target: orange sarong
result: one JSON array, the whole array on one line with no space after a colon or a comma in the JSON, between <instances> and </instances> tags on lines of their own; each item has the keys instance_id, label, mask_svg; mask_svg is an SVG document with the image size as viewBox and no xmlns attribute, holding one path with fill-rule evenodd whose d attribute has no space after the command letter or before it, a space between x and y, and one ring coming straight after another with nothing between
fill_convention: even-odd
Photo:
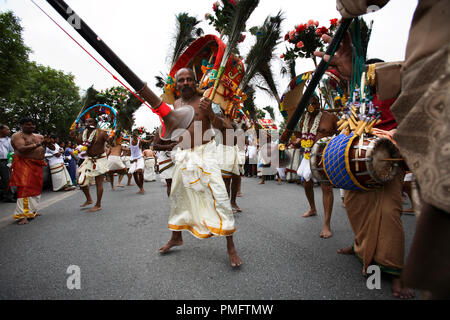
<instances>
[{"instance_id":1,"label":"orange sarong","mask_svg":"<svg viewBox=\"0 0 450 320\"><path fill-rule=\"evenodd\" d=\"M11 178L8 186L17 186L17 197L20 198L32 197L40 195L42 193L43 183L43 171L42 167L46 166L45 160L39 160L26 158L18 155L14 155L14 159L11 168Z\"/></svg>"}]
</instances>

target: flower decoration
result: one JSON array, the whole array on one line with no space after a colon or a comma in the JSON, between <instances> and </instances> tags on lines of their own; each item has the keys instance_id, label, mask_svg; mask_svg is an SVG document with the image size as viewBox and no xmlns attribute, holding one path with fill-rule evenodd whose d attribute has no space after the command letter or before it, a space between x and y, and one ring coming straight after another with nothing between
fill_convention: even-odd
<instances>
[{"instance_id":1,"label":"flower decoration","mask_svg":"<svg viewBox=\"0 0 450 320\"><path fill-rule=\"evenodd\" d=\"M205 18L209 24L214 26L217 32L221 33L230 22L234 12L236 4L236 0L221 0L221 2L217 1L213 3L213 7L212 7L214 14L209 13L205 14Z\"/></svg>"},{"instance_id":2,"label":"flower decoration","mask_svg":"<svg viewBox=\"0 0 450 320\"><path fill-rule=\"evenodd\" d=\"M330 19L330 25L328 28L324 26L319 27L319 22L311 19L307 23L296 25L294 29L285 34L284 40L293 45L294 47L288 48L281 58L286 61L290 60L294 60L297 58L314 58L314 51L319 51L324 52L325 43L321 38L322 35L326 34L332 37L338 25L338 19Z\"/></svg>"}]
</instances>

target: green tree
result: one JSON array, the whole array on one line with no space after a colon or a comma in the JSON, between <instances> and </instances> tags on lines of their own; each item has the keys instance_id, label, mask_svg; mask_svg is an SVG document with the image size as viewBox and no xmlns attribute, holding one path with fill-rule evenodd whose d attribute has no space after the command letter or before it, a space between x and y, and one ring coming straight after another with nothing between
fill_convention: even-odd
<instances>
[{"instance_id":1,"label":"green tree","mask_svg":"<svg viewBox=\"0 0 450 320\"><path fill-rule=\"evenodd\" d=\"M54 133L62 139L69 139L68 131L79 110L80 102L80 98L77 87L74 82L74 76L70 74L31 62L28 66L26 74L26 78L16 92L14 96L9 99L3 99L0 103L0 110L2 110L1 121L8 124L13 128L19 129L19 120L24 117L30 117L34 119L36 123L37 131L41 133Z\"/></svg>"},{"instance_id":2,"label":"green tree","mask_svg":"<svg viewBox=\"0 0 450 320\"><path fill-rule=\"evenodd\" d=\"M22 37L22 27L20 26L19 19L10 11L6 12L0 14L0 97L5 98L9 97L13 92L22 82L26 77L28 62L28 55L31 50L24 43Z\"/></svg>"}]
</instances>

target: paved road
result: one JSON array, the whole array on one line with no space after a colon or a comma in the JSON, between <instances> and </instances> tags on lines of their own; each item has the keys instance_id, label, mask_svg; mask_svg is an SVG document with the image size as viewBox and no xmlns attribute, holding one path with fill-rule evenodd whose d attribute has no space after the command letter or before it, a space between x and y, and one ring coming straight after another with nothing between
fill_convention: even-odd
<instances>
[{"instance_id":1,"label":"paved road","mask_svg":"<svg viewBox=\"0 0 450 320\"><path fill-rule=\"evenodd\" d=\"M0 299L211 299L215 300L280 299L391 299L389 279L383 277L380 290L369 290L361 273L362 265L356 257L338 255L335 250L352 244L352 232L336 188L332 225L335 236L326 240L319 238L323 214L306 219L299 216L308 208L303 188L295 184L277 185L275 181L267 181L265 185L258 185L256 178L243 178L243 196L238 203L244 211L236 216L237 231L235 235L235 243L244 263L239 270L231 270L226 252L225 238L198 240L187 232L183 232L185 243L166 255L159 255L157 249L169 239L170 232L167 228L169 205L164 186L159 182L145 183L146 195L137 195L135 186L110 192L109 185L105 185L103 211L93 214L79 208L84 198L80 191L61 193L47 192L43 194L41 216L25 226L17 226L10 217L15 204L0 204ZM67 268L71 265L78 265L81 271L81 290L67 289ZM411 242L415 226L415 216L404 215L402 219L405 230L407 253ZM321 204L321 188L315 188L316 203Z\"/></svg>"}]
</instances>

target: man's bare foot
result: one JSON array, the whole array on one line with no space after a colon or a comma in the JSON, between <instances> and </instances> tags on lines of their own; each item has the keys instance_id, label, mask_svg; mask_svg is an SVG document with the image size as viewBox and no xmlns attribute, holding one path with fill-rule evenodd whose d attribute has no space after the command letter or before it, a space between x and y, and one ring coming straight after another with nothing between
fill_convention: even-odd
<instances>
[{"instance_id":1,"label":"man's bare foot","mask_svg":"<svg viewBox=\"0 0 450 320\"><path fill-rule=\"evenodd\" d=\"M118 184L117 183L116 187L121 187L122 188L126 186L119 184Z\"/></svg>"},{"instance_id":2,"label":"man's bare foot","mask_svg":"<svg viewBox=\"0 0 450 320\"><path fill-rule=\"evenodd\" d=\"M27 218L23 218L21 219L16 223L19 225L29 224L28 223L28 222Z\"/></svg>"},{"instance_id":3,"label":"man's bare foot","mask_svg":"<svg viewBox=\"0 0 450 320\"><path fill-rule=\"evenodd\" d=\"M304 218L317 215L317 211L315 210L310 209L310 210L303 214L302 217L306 217Z\"/></svg>"},{"instance_id":4,"label":"man's bare foot","mask_svg":"<svg viewBox=\"0 0 450 320\"><path fill-rule=\"evenodd\" d=\"M134 184L127 184L127 186L134 186Z\"/></svg>"},{"instance_id":5,"label":"man's bare foot","mask_svg":"<svg viewBox=\"0 0 450 320\"><path fill-rule=\"evenodd\" d=\"M88 212L93 212L100 211L102 208L99 206L95 206L91 208L91 210L90 208Z\"/></svg>"},{"instance_id":6,"label":"man's bare foot","mask_svg":"<svg viewBox=\"0 0 450 320\"><path fill-rule=\"evenodd\" d=\"M145 194L145 190L141 189L143 190L138 191L137 194Z\"/></svg>"},{"instance_id":7,"label":"man's bare foot","mask_svg":"<svg viewBox=\"0 0 450 320\"><path fill-rule=\"evenodd\" d=\"M264 183L266 182L263 181L259 182L259 184L266 184Z\"/></svg>"},{"instance_id":8,"label":"man's bare foot","mask_svg":"<svg viewBox=\"0 0 450 320\"><path fill-rule=\"evenodd\" d=\"M404 287L400 278L393 275L392 280L392 292L393 296L402 299L410 299L415 297L415 294L414 289Z\"/></svg>"},{"instance_id":9,"label":"man's bare foot","mask_svg":"<svg viewBox=\"0 0 450 320\"><path fill-rule=\"evenodd\" d=\"M354 253L353 247L346 247L348 248L343 248L338 250L337 253L342 254L351 255L355 254Z\"/></svg>"},{"instance_id":10,"label":"man's bare foot","mask_svg":"<svg viewBox=\"0 0 450 320\"><path fill-rule=\"evenodd\" d=\"M234 211L238 212L242 212L242 209L236 204L232 204L231 207L232 205L233 212L234 214Z\"/></svg>"},{"instance_id":11,"label":"man's bare foot","mask_svg":"<svg viewBox=\"0 0 450 320\"><path fill-rule=\"evenodd\" d=\"M169 240L169 242L164 246L159 249L159 253L162 254L167 253L172 247L177 246L181 246L183 244L183 240Z\"/></svg>"},{"instance_id":12,"label":"man's bare foot","mask_svg":"<svg viewBox=\"0 0 450 320\"><path fill-rule=\"evenodd\" d=\"M85 207L93 203L92 199L91 201L87 201L83 204L79 206L81 207Z\"/></svg>"},{"instance_id":13,"label":"man's bare foot","mask_svg":"<svg viewBox=\"0 0 450 320\"><path fill-rule=\"evenodd\" d=\"M332 238L332 233L330 228L327 226L323 226L323 228L320 234L320 237L326 239L330 238L331 236Z\"/></svg>"},{"instance_id":14,"label":"man's bare foot","mask_svg":"<svg viewBox=\"0 0 450 320\"><path fill-rule=\"evenodd\" d=\"M231 265L234 268L236 268L242 265L242 261L235 250L229 250L228 252Z\"/></svg>"}]
</instances>

